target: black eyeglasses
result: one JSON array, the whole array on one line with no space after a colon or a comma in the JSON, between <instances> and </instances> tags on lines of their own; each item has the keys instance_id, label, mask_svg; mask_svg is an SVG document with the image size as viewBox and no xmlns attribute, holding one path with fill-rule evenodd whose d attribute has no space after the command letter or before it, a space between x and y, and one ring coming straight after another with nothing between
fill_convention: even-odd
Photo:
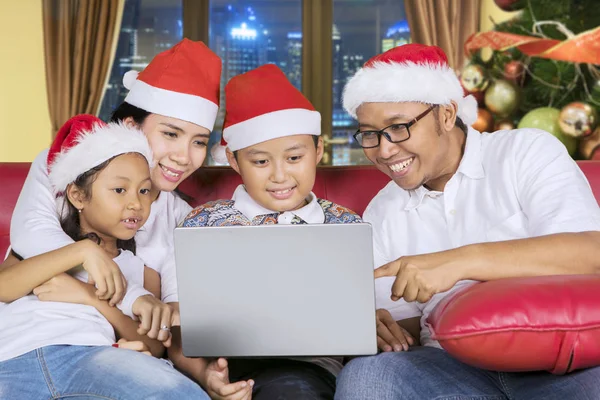
<instances>
[{"instance_id":1,"label":"black eyeglasses","mask_svg":"<svg viewBox=\"0 0 600 400\"><path fill-rule=\"evenodd\" d=\"M409 128L421 119L426 115L438 105L433 105L408 123L399 123L393 124L380 130L366 131L357 131L353 136L354 138L362 148L374 148L379 146L382 136L392 143L399 143L408 140L410 137L410 132Z\"/></svg>"}]
</instances>

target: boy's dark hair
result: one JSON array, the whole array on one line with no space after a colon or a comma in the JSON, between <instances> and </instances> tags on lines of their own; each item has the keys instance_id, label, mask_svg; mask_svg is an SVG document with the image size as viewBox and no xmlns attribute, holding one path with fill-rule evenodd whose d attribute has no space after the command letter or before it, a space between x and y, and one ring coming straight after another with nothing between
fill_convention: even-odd
<instances>
[{"instance_id":1,"label":"boy's dark hair","mask_svg":"<svg viewBox=\"0 0 600 400\"><path fill-rule=\"evenodd\" d=\"M75 241L90 239L98 244L102 243L100 237L95 233L82 234L80 223L80 218L78 209L67 199L65 194L65 200L64 205L66 212L61 218L61 226L64 232L68 235ZM91 198L91 186L96 179L98 174L112 161L114 157L80 175L76 179L72 184L76 185L83 193L87 199ZM130 251L135 254L136 250L135 237L128 240L123 240L117 239L117 248Z\"/></svg>"},{"instance_id":2,"label":"boy's dark hair","mask_svg":"<svg viewBox=\"0 0 600 400\"><path fill-rule=\"evenodd\" d=\"M311 135L316 149L318 146L318 144L320 136L315 135ZM238 159L237 156L238 151L234 151L233 154L237 162Z\"/></svg>"},{"instance_id":3,"label":"boy's dark hair","mask_svg":"<svg viewBox=\"0 0 600 400\"><path fill-rule=\"evenodd\" d=\"M134 120L137 125L142 125L145 120L151 113L147 111L132 105L126 102L122 102L115 110L110 118L110 122L120 122L130 117Z\"/></svg>"}]
</instances>

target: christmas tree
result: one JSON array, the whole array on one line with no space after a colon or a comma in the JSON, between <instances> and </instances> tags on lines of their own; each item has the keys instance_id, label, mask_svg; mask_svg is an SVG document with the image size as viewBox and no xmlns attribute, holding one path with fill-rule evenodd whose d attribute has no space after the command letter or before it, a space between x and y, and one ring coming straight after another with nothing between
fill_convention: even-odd
<instances>
[{"instance_id":1,"label":"christmas tree","mask_svg":"<svg viewBox=\"0 0 600 400\"><path fill-rule=\"evenodd\" d=\"M600 158L600 128L598 123L600 108L600 8L597 0L495 0L496 4L505 11L521 11L516 17L504 23L496 24L493 31L475 34L465 43L465 49L471 56L468 64L461 72L461 80L466 92L474 95L479 103L479 117L474 127L481 131L530 127L544 129L558 137L565 145L574 158Z\"/></svg>"}]
</instances>

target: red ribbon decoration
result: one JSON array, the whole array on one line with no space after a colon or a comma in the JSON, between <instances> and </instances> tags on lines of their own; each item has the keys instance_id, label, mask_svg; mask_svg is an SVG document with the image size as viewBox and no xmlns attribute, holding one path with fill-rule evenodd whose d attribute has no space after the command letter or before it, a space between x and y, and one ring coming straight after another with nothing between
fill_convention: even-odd
<instances>
[{"instance_id":1,"label":"red ribbon decoration","mask_svg":"<svg viewBox=\"0 0 600 400\"><path fill-rule=\"evenodd\" d=\"M464 51L468 57L476 50L486 47L490 47L494 50L504 51L515 47L524 54L533 57L537 57L575 63L600 64L600 26L591 30L583 32L563 41L558 40L527 36L495 31L475 33L469 37L464 46Z\"/></svg>"}]
</instances>

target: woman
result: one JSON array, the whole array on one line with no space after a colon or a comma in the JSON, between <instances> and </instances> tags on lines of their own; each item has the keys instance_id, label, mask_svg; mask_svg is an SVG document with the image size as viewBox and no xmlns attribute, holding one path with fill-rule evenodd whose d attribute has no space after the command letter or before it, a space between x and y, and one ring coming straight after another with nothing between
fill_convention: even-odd
<instances>
[{"instance_id":1,"label":"woman","mask_svg":"<svg viewBox=\"0 0 600 400\"><path fill-rule=\"evenodd\" d=\"M144 71L139 74L128 72L124 79L124 84L130 91L123 104L114 112L113 121L122 121L127 125L137 126L146 135L155 159L155 165L151 172L153 199L150 215L143 228L135 235L137 254L148 266L161 274L161 297L164 303L177 302L177 294L173 248L173 230L192 208L173 192L181 182L201 166L206 156L208 140L218 112L221 60L203 44L185 39L174 47L156 56ZM62 230L50 184L46 165L47 151L43 151L34 161L16 205L11 222L11 245L14 252L23 258L28 258L55 250L74 243L72 239ZM123 298L124 286L116 283L123 277L117 276L114 284L108 284L100 298L116 304ZM113 374L131 374L130 367L123 364L120 368L111 366ZM113 260L101 252L97 252L100 263L111 264ZM14 264L15 260L13 255L4 265ZM111 381L107 376L106 383L110 385Z\"/></svg>"}]
</instances>

